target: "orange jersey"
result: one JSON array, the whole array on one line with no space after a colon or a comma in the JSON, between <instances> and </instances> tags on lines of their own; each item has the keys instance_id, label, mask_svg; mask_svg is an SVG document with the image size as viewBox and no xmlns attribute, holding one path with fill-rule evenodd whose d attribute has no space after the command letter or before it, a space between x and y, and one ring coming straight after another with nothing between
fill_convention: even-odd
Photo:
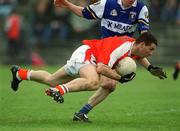
<instances>
[{"instance_id":1,"label":"orange jersey","mask_svg":"<svg viewBox=\"0 0 180 131\"><path fill-rule=\"evenodd\" d=\"M131 50L132 46L135 41L135 39L127 36L123 36L119 37L117 36L113 36L115 37L110 37L99 40L82 40L83 44L87 45L91 48L86 52L86 56L85 60L90 60L91 55L93 55L95 57L96 61L96 63L102 63L111 67L112 68L114 68L118 61L122 59L127 56L131 57Z\"/></svg>"},{"instance_id":2,"label":"orange jersey","mask_svg":"<svg viewBox=\"0 0 180 131\"><path fill-rule=\"evenodd\" d=\"M13 16L9 16L7 20L7 24L8 26L6 27L9 27L5 30L7 30L7 35L9 39L18 40L20 36L21 26L21 20L20 16L16 15L11 15Z\"/></svg>"}]
</instances>

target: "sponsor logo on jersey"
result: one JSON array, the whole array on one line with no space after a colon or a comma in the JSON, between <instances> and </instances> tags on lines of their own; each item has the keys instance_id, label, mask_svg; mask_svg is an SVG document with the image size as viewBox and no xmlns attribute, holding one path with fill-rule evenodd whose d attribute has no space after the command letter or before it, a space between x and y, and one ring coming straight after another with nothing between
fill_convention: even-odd
<instances>
[{"instance_id":1,"label":"sponsor logo on jersey","mask_svg":"<svg viewBox=\"0 0 180 131\"><path fill-rule=\"evenodd\" d=\"M120 23L109 21L107 21L107 26L106 27L111 30L114 31L118 31L119 33L128 32L132 32L134 30L132 25L131 25Z\"/></svg>"},{"instance_id":2,"label":"sponsor logo on jersey","mask_svg":"<svg viewBox=\"0 0 180 131\"><path fill-rule=\"evenodd\" d=\"M127 32L132 29L132 26L130 25L126 25L114 23L114 27L112 28L116 29L124 31L122 32Z\"/></svg>"},{"instance_id":3,"label":"sponsor logo on jersey","mask_svg":"<svg viewBox=\"0 0 180 131\"><path fill-rule=\"evenodd\" d=\"M111 16L117 16L118 15L116 10L114 8L110 13Z\"/></svg>"},{"instance_id":4,"label":"sponsor logo on jersey","mask_svg":"<svg viewBox=\"0 0 180 131\"><path fill-rule=\"evenodd\" d=\"M127 32L130 33L134 32L137 26L136 24L134 25L121 22L114 21L107 19L102 19L101 23L101 27L102 25L104 27L108 30L122 34L127 33Z\"/></svg>"},{"instance_id":5,"label":"sponsor logo on jersey","mask_svg":"<svg viewBox=\"0 0 180 131\"><path fill-rule=\"evenodd\" d=\"M130 12L129 14L129 18L131 21L135 21L136 19L136 17L137 13L135 12Z\"/></svg>"}]
</instances>

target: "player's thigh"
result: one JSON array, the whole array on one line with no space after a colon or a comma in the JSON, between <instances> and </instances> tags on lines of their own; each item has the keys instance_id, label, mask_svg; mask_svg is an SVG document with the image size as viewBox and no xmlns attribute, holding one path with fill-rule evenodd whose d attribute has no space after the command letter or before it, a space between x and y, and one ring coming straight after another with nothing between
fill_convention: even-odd
<instances>
[{"instance_id":1,"label":"player's thigh","mask_svg":"<svg viewBox=\"0 0 180 131\"><path fill-rule=\"evenodd\" d=\"M100 86L99 75L96 70L96 67L94 65L90 64L89 64L87 65L86 65L80 68L79 73L79 74L81 78L85 78L84 84L88 85L90 90L97 90Z\"/></svg>"},{"instance_id":2,"label":"player's thigh","mask_svg":"<svg viewBox=\"0 0 180 131\"><path fill-rule=\"evenodd\" d=\"M55 81L59 81L59 83L65 83L70 81L75 78L75 77L68 75L65 69L64 68L63 66L62 68L61 68L51 75L51 78Z\"/></svg>"},{"instance_id":3,"label":"player's thigh","mask_svg":"<svg viewBox=\"0 0 180 131\"><path fill-rule=\"evenodd\" d=\"M85 78L89 80L92 80L99 81L99 75L96 70L96 66L91 64L87 64L89 65L86 65L80 68L79 73L80 77Z\"/></svg>"},{"instance_id":4,"label":"player's thigh","mask_svg":"<svg viewBox=\"0 0 180 131\"><path fill-rule=\"evenodd\" d=\"M101 87L105 89L108 89L113 91L115 88L117 84L117 81L102 75L101 74L100 79Z\"/></svg>"}]
</instances>

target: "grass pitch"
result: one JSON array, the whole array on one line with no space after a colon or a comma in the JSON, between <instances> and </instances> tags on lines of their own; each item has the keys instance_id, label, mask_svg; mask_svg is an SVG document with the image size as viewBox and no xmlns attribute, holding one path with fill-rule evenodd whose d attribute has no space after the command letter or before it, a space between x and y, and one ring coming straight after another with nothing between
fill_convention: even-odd
<instances>
[{"instance_id":1,"label":"grass pitch","mask_svg":"<svg viewBox=\"0 0 180 131\"><path fill-rule=\"evenodd\" d=\"M31 82L22 82L18 91L19 92L13 92L10 88L11 75L9 69L11 67L0 66L0 131L120 131L176 131L180 131L180 78L176 81L172 80L172 68L166 68L168 75L168 79L164 80L160 80L152 76L146 71L143 69L138 69L136 78L128 84L118 85L117 90L109 96L106 100L91 111L88 115L92 123L73 122L72 119L74 112L78 111L81 106L85 104L93 92L70 93L65 95L65 102L62 104L55 103L51 98L44 95L44 90L48 86ZM58 67L47 67L45 69L51 72L57 71Z\"/></svg>"}]
</instances>

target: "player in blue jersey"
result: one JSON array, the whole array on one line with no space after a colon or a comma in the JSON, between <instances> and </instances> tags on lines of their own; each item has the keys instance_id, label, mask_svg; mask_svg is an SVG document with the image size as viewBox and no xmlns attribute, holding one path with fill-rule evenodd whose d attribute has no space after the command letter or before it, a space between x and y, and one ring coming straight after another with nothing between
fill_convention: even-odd
<instances>
[{"instance_id":1,"label":"player in blue jersey","mask_svg":"<svg viewBox=\"0 0 180 131\"><path fill-rule=\"evenodd\" d=\"M136 0L102 0L93 4L89 5L85 7L78 6L66 0L54 0L54 3L56 7L66 8L74 13L79 16L88 19L100 19L101 21L101 37L103 38L117 35L118 36L126 35L131 36L133 35L136 30L137 30L141 33L146 32L149 30L149 16L147 7L141 2L140 2ZM101 87L103 88L99 88L93 96L89 99L88 103L83 106L78 113L75 113L74 116L73 120L78 121L88 121L87 115L89 111L105 99L115 88L117 83L115 81L104 76L101 76ZM154 75L160 78L160 79L163 77L161 76L165 74L162 69L163 68L152 66L146 58L141 58L143 59L139 59L139 62Z\"/></svg>"},{"instance_id":2,"label":"player in blue jersey","mask_svg":"<svg viewBox=\"0 0 180 131\"><path fill-rule=\"evenodd\" d=\"M74 5L66 0L55 0L55 4L56 6L65 7L72 11L77 15L81 17L83 17L87 19L101 19L101 33L102 38L118 35L125 35L132 36L137 28L140 33L144 32L148 30L149 30L149 19L148 10L146 6L142 3L137 1L138 0L102 0L98 2L88 6L84 7L82 7Z\"/></svg>"}]
</instances>

